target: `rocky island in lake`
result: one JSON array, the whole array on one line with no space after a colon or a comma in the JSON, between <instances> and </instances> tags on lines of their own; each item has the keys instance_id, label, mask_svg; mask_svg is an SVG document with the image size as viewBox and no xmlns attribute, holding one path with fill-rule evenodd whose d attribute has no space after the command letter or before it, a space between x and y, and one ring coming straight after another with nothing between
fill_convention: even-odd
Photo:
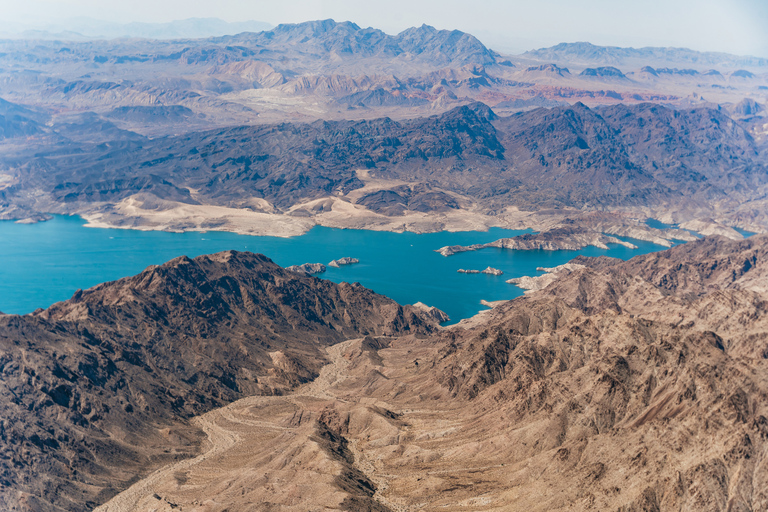
<instances>
[{"instance_id":1,"label":"rocky island in lake","mask_svg":"<svg viewBox=\"0 0 768 512\"><path fill-rule=\"evenodd\" d=\"M503 275L503 271L489 266L485 269L481 271L479 270L474 270L458 269L457 272L467 274L480 274L497 275L495 276Z\"/></svg>"},{"instance_id":2,"label":"rocky island in lake","mask_svg":"<svg viewBox=\"0 0 768 512\"><path fill-rule=\"evenodd\" d=\"M326 270L326 265L319 263L306 263L301 265L293 265L285 268L286 270L299 273L310 274L315 274L324 273Z\"/></svg>"},{"instance_id":3,"label":"rocky island in lake","mask_svg":"<svg viewBox=\"0 0 768 512\"><path fill-rule=\"evenodd\" d=\"M341 266L350 265L359 263L359 259L350 257L344 257L339 259L331 261L328 265L330 267L338 268Z\"/></svg>"},{"instance_id":4,"label":"rocky island in lake","mask_svg":"<svg viewBox=\"0 0 768 512\"><path fill-rule=\"evenodd\" d=\"M603 249L608 249L607 244L617 244L634 249L635 245L590 229L579 227L559 227L535 234L528 233L509 238L504 238L485 244L476 244L468 246L447 246L435 251L445 256L450 256L457 253L478 250L491 247L518 250L579 250L588 246L593 246Z\"/></svg>"}]
</instances>

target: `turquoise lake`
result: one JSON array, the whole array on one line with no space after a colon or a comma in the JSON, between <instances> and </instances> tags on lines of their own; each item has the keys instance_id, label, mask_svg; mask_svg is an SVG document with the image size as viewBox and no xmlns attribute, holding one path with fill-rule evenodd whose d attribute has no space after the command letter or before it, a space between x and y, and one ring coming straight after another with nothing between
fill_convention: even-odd
<instances>
[{"instance_id":1,"label":"turquoise lake","mask_svg":"<svg viewBox=\"0 0 768 512\"><path fill-rule=\"evenodd\" d=\"M288 238L247 236L221 232L204 232L173 233L84 227L85 221L79 217L57 216L50 221L29 225L0 220L0 311L13 314L24 314L70 297L78 288L86 289L100 283L139 273L149 265L159 264L181 255L192 257L230 249L263 253L282 266L312 262L325 263L346 256L359 258L360 264L330 269L319 277L338 282L358 282L403 304L420 301L439 308L451 316L451 324L485 309L479 302L509 299L522 295L523 291L504 281L512 277L541 274L536 267L550 267L565 263L579 254L591 256L605 255L624 259L665 248L651 243L631 240L639 249L633 250L617 245L605 250L589 247L579 251L513 251L493 248L444 257L434 251L444 246L484 243L526 232L492 228L487 232L444 232L428 234L398 233L316 227L303 236ZM456 273L459 268L481 270L489 266L504 270L503 276Z\"/></svg>"}]
</instances>

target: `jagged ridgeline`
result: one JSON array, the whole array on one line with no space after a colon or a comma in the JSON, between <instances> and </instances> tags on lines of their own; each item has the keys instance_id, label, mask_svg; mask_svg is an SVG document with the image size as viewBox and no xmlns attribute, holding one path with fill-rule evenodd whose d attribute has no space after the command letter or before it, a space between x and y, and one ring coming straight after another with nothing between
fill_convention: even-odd
<instances>
[{"instance_id":1,"label":"jagged ridgeline","mask_svg":"<svg viewBox=\"0 0 768 512\"><path fill-rule=\"evenodd\" d=\"M741 208L764 188L767 174L761 148L744 128L722 112L705 109L677 110L653 104L617 105L593 110L580 104L499 117L484 104L476 103L435 116L406 121L383 119L364 121L319 121L308 123L237 127L142 141L127 139L115 144L68 146L77 156L37 147L36 157L13 160L24 181L1 191L5 217L49 211L80 212L99 210L103 202L115 203L140 193L150 209L152 197L177 203L244 207L255 198L264 199L280 213L306 201L327 197L342 197L364 186L357 171L364 168L380 179L411 182L412 186L397 185L354 198L353 203L377 213L396 215L406 211L436 212L456 210L474 202L492 212L511 205L533 210L551 207L602 208L637 207L702 207ZM44 130L30 119L15 125L17 130Z\"/></svg>"},{"instance_id":2,"label":"jagged ridgeline","mask_svg":"<svg viewBox=\"0 0 768 512\"><path fill-rule=\"evenodd\" d=\"M368 335L426 334L434 330L437 322L420 308L399 305L358 285L337 284L285 271L263 256L232 251L192 259L181 257L133 276L76 293L71 299L32 314L0 316L0 347L2 371L0 441L0 503L4 510L89 510L155 467L195 454L206 436L188 420L192 417L245 396L281 394L316 377L326 360L325 347L346 339Z\"/></svg>"}]
</instances>

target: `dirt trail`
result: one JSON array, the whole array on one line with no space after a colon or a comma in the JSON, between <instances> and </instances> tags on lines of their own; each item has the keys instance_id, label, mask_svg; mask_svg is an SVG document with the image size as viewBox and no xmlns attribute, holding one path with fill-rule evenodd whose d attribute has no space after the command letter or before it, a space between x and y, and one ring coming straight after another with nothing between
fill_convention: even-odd
<instances>
[{"instance_id":1,"label":"dirt trail","mask_svg":"<svg viewBox=\"0 0 768 512\"><path fill-rule=\"evenodd\" d=\"M261 421L253 416L251 409L274 406L288 403L301 411L305 406L302 399L321 400L337 399L329 390L335 385L346 378L346 373L349 363L344 357L344 353L350 345L361 340L354 338L327 348L330 363L324 366L315 380L298 388L292 395L272 397L258 396L248 397L195 418L191 421L203 430L208 437L205 452L193 458L174 463L157 470L119 494L103 505L95 509L96 512L126 512L145 509L148 500L159 493L162 488L178 474L205 463L209 464L214 468L220 467L220 463L216 460L237 446L239 451L246 448L238 445L248 429L259 430L265 429L286 431L295 429L267 421ZM371 479L371 466L362 471Z\"/></svg>"},{"instance_id":2,"label":"dirt trail","mask_svg":"<svg viewBox=\"0 0 768 512\"><path fill-rule=\"evenodd\" d=\"M134 510L140 500L153 494L157 484L169 476L205 461L229 449L238 443L239 436L235 433L222 427L219 423L223 420L230 421L234 417L231 413L232 409L251 405L252 399L262 397L249 397L219 409L211 411L194 419L192 423L201 428L207 435L209 448L202 454L194 458L185 460L163 467L136 483L126 490L114 497L107 503L94 510L100 512L121 512ZM269 423L261 426L270 427Z\"/></svg>"}]
</instances>

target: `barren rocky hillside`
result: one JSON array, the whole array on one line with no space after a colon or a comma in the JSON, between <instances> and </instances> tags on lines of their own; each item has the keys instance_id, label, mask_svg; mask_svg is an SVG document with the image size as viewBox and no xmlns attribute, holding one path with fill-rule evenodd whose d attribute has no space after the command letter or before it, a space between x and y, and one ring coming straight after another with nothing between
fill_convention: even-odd
<instances>
[{"instance_id":1,"label":"barren rocky hillside","mask_svg":"<svg viewBox=\"0 0 768 512\"><path fill-rule=\"evenodd\" d=\"M496 226L519 227L519 211L542 211L550 208L593 211L622 210L675 223L709 220L753 231L765 231L766 92L768 84L764 60L670 48L622 49L581 44L565 45L517 56L500 56L469 34L420 26L392 35L349 22L321 21L281 25L269 31L203 39L54 41L0 40L0 218L42 220L49 213L78 213L97 225L181 230L212 229L280 235L299 234L315 224L339 227L432 230ZM525 227L541 228L545 221L531 217Z\"/></svg>"},{"instance_id":2,"label":"barren rocky hillside","mask_svg":"<svg viewBox=\"0 0 768 512\"><path fill-rule=\"evenodd\" d=\"M435 321L418 309L400 306L357 285L339 285L283 270L262 255L228 252L192 259L182 257L129 278L77 292L72 299L26 316L0 315L2 422L0 426L0 504L8 510L89 510L161 464L191 456L200 449L204 434L188 421L192 417L246 396L281 394L316 377L326 360L324 348L354 336L432 332Z\"/></svg>"},{"instance_id":3,"label":"barren rocky hillside","mask_svg":"<svg viewBox=\"0 0 768 512\"><path fill-rule=\"evenodd\" d=\"M541 276L511 279L529 292L451 327L438 326L443 316L422 306L402 306L357 284L335 284L281 268L264 256L231 251L192 259L180 257L125 279L78 291L71 299L25 316L0 314L0 509L22 512L230 511L611 510L627 512L768 510L768 129L768 62L762 59L673 48L631 49L568 43L515 56L496 53L470 34L421 26L392 35L348 22L321 20L219 38L163 40L0 40L0 219L36 223L56 214L81 215L91 226L186 231L220 230L259 235L295 236L317 226L423 232L501 227L537 231L480 245L434 248L446 257L466 250L575 250L641 240L672 248L626 261L580 257Z\"/></svg>"},{"instance_id":4,"label":"barren rocky hillside","mask_svg":"<svg viewBox=\"0 0 768 512\"><path fill-rule=\"evenodd\" d=\"M55 135L42 125L28 124L46 135L8 157L7 183L0 191L0 216L20 218L50 213L77 213L99 217L106 222L129 226L154 212L182 208L208 215L204 206L222 207L223 216L252 212L309 217L334 209L345 209L350 217L394 218L410 213L475 213L495 219L510 206L535 212L549 208L621 209L677 216L679 222L701 217L718 217L722 223L754 228L768 222L761 211L768 175L764 162L765 149L737 122L718 111L706 109L676 110L652 104L623 105L594 109L579 104L498 117L486 106L477 102L434 116L410 120L335 121L238 127L150 140L125 137L115 142L96 144L62 142L52 148L44 144ZM379 183L367 191L361 172ZM327 206L308 204L316 200L331 201Z\"/></svg>"}]
</instances>

